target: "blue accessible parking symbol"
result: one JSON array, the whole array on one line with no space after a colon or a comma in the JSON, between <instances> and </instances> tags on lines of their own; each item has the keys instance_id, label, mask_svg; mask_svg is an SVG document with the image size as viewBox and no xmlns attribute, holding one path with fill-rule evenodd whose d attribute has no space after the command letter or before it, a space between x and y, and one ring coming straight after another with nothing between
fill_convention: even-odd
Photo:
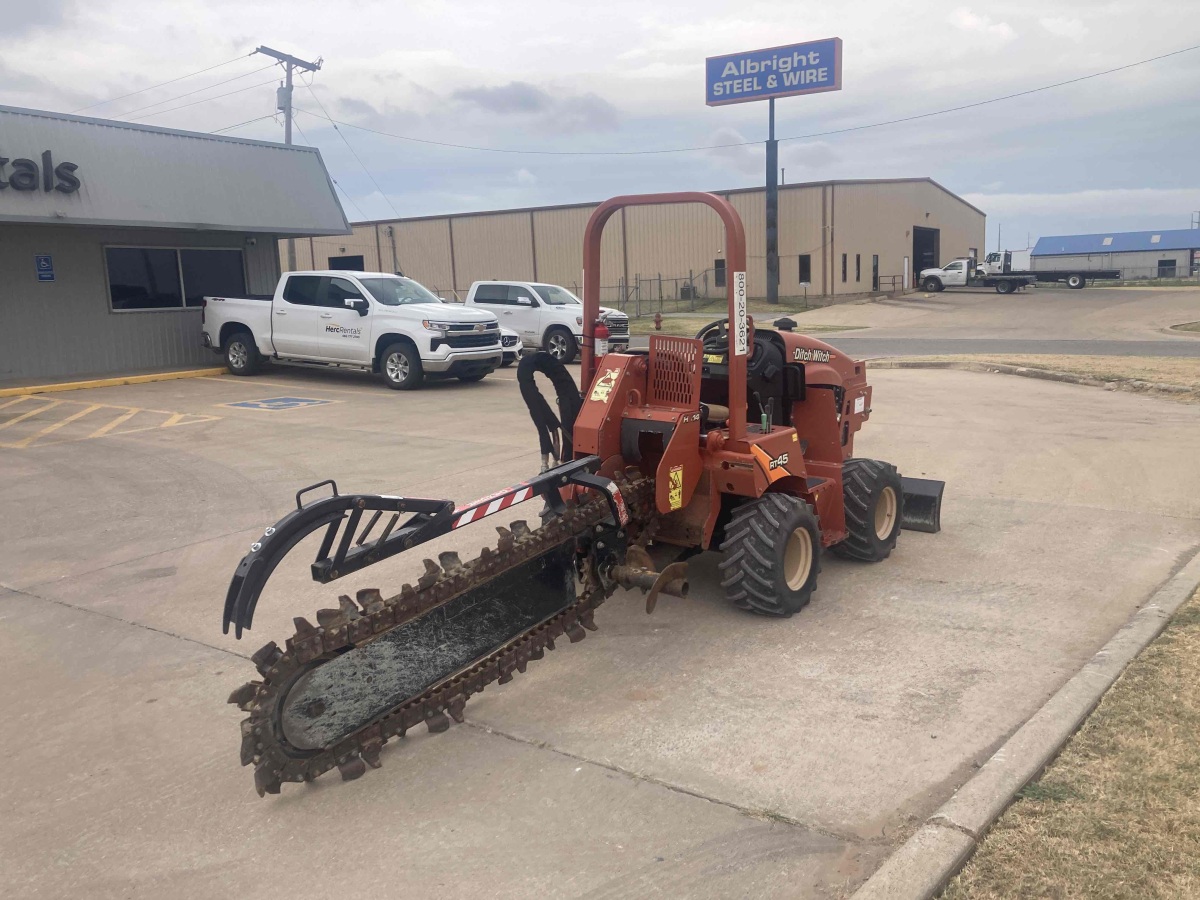
<instances>
[{"instance_id":1,"label":"blue accessible parking symbol","mask_svg":"<svg viewBox=\"0 0 1200 900\"><path fill-rule=\"evenodd\" d=\"M307 406L320 405L330 403L331 401L321 399L293 397L278 397L256 400L252 400L223 404L228 407L268 410L284 410Z\"/></svg>"},{"instance_id":2,"label":"blue accessible parking symbol","mask_svg":"<svg viewBox=\"0 0 1200 900\"><path fill-rule=\"evenodd\" d=\"M51 255L35 255L35 267L38 281L43 282L51 282L55 281L55 274Z\"/></svg>"}]
</instances>

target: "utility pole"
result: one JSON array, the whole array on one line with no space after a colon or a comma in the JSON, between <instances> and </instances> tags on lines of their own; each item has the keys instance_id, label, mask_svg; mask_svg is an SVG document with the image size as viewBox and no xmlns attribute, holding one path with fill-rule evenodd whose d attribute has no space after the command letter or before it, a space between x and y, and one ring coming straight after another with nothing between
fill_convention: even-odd
<instances>
[{"instance_id":1,"label":"utility pole","mask_svg":"<svg viewBox=\"0 0 1200 900\"><path fill-rule=\"evenodd\" d=\"M778 304L779 269L778 250L778 181L779 171L777 155L777 142L775 138L775 97L770 97L769 102L769 135L766 145L766 216L766 247L767 301L772 304Z\"/></svg>"},{"instance_id":2,"label":"utility pole","mask_svg":"<svg viewBox=\"0 0 1200 900\"><path fill-rule=\"evenodd\" d=\"M320 57L314 62L308 62L265 46L259 46L255 52L274 58L285 65L285 85L277 89L277 109L283 112L285 117L285 144L292 145L292 123L293 109L292 102L293 80L293 68L314 72L320 69L323 61ZM287 245L288 269L293 272L296 268L295 249L295 238L288 238Z\"/></svg>"}]
</instances>

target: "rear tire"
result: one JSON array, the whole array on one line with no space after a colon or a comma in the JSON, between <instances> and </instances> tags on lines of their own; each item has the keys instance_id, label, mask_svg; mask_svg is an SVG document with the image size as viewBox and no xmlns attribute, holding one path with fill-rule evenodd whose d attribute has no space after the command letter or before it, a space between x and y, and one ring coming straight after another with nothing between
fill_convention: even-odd
<instances>
[{"instance_id":1,"label":"rear tire","mask_svg":"<svg viewBox=\"0 0 1200 900\"><path fill-rule=\"evenodd\" d=\"M821 538L818 520L811 507L801 499L785 494L769 493L758 499L743 504L734 510L732 519L725 529L725 539L721 546L723 557L720 567L727 599L736 606L760 614L787 618L808 604L815 589L820 568Z\"/></svg>"},{"instance_id":2,"label":"rear tire","mask_svg":"<svg viewBox=\"0 0 1200 900\"><path fill-rule=\"evenodd\" d=\"M247 331L238 331L230 335L226 340L223 351L227 369L235 376L249 376L257 373L260 367L261 359L252 335Z\"/></svg>"},{"instance_id":3,"label":"rear tire","mask_svg":"<svg viewBox=\"0 0 1200 900\"><path fill-rule=\"evenodd\" d=\"M895 546L901 526L903 511L903 490L900 477L895 467L885 462L862 458L852 458L845 461L842 470L845 517L849 536L830 548L835 554L848 558L871 562L879 561L888 557Z\"/></svg>"},{"instance_id":4,"label":"rear tire","mask_svg":"<svg viewBox=\"0 0 1200 900\"><path fill-rule=\"evenodd\" d=\"M578 349L574 337L568 329L557 326L550 329L546 334L544 341L544 349L552 355L556 360L565 365L570 363L575 359Z\"/></svg>"},{"instance_id":5,"label":"rear tire","mask_svg":"<svg viewBox=\"0 0 1200 900\"><path fill-rule=\"evenodd\" d=\"M1013 287L1012 283L1008 281L1001 281L996 284L996 291L1001 294L1007 294L1013 291Z\"/></svg>"},{"instance_id":6,"label":"rear tire","mask_svg":"<svg viewBox=\"0 0 1200 900\"><path fill-rule=\"evenodd\" d=\"M1082 275L1076 274L1072 274L1067 277L1066 282L1069 288L1074 289L1082 289L1085 284L1085 279Z\"/></svg>"},{"instance_id":7,"label":"rear tire","mask_svg":"<svg viewBox=\"0 0 1200 900\"><path fill-rule=\"evenodd\" d=\"M412 390L418 388L423 380L423 370L418 352L413 344L405 341L397 341L386 348L380 358L380 371L388 386L397 390Z\"/></svg>"}]
</instances>

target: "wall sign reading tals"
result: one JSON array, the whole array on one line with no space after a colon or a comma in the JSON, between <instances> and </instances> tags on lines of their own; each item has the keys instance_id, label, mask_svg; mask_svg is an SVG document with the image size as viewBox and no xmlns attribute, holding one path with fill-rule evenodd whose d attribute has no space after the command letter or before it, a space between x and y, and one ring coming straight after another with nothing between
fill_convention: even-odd
<instances>
[{"instance_id":1,"label":"wall sign reading tals","mask_svg":"<svg viewBox=\"0 0 1200 900\"><path fill-rule=\"evenodd\" d=\"M74 174L80 167L72 162L62 162L55 166L51 150L46 150L41 155L41 168L34 159L0 157L0 190L11 188L17 191L31 192L40 189L45 192L56 191L67 194L77 191L81 185L81 180Z\"/></svg>"}]
</instances>

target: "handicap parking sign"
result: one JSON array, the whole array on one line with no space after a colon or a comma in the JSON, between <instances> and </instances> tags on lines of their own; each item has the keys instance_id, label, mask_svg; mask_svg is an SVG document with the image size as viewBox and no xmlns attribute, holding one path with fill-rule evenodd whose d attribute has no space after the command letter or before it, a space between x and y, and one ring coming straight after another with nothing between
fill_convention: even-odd
<instances>
[{"instance_id":1,"label":"handicap parking sign","mask_svg":"<svg viewBox=\"0 0 1200 900\"><path fill-rule=\"evenodd\" d=\"M35 267L37 275L37 280L43 282L53 282L55 279L52 257L51 255L35 255Z\"/></svg>"},{"instance_id":2,"label":"handicap parking sign","mask_svg":"<svg viewBox=\"0 0 1200 900\"><path fill-rule=\"evenodd\" d=\"M327 400L311 398L291 397L276 397L256 400L252 400L223 404L230 407L264 410L284 410L307 406L326 404L332 402Z\"/></svg>"}]
</instances>

